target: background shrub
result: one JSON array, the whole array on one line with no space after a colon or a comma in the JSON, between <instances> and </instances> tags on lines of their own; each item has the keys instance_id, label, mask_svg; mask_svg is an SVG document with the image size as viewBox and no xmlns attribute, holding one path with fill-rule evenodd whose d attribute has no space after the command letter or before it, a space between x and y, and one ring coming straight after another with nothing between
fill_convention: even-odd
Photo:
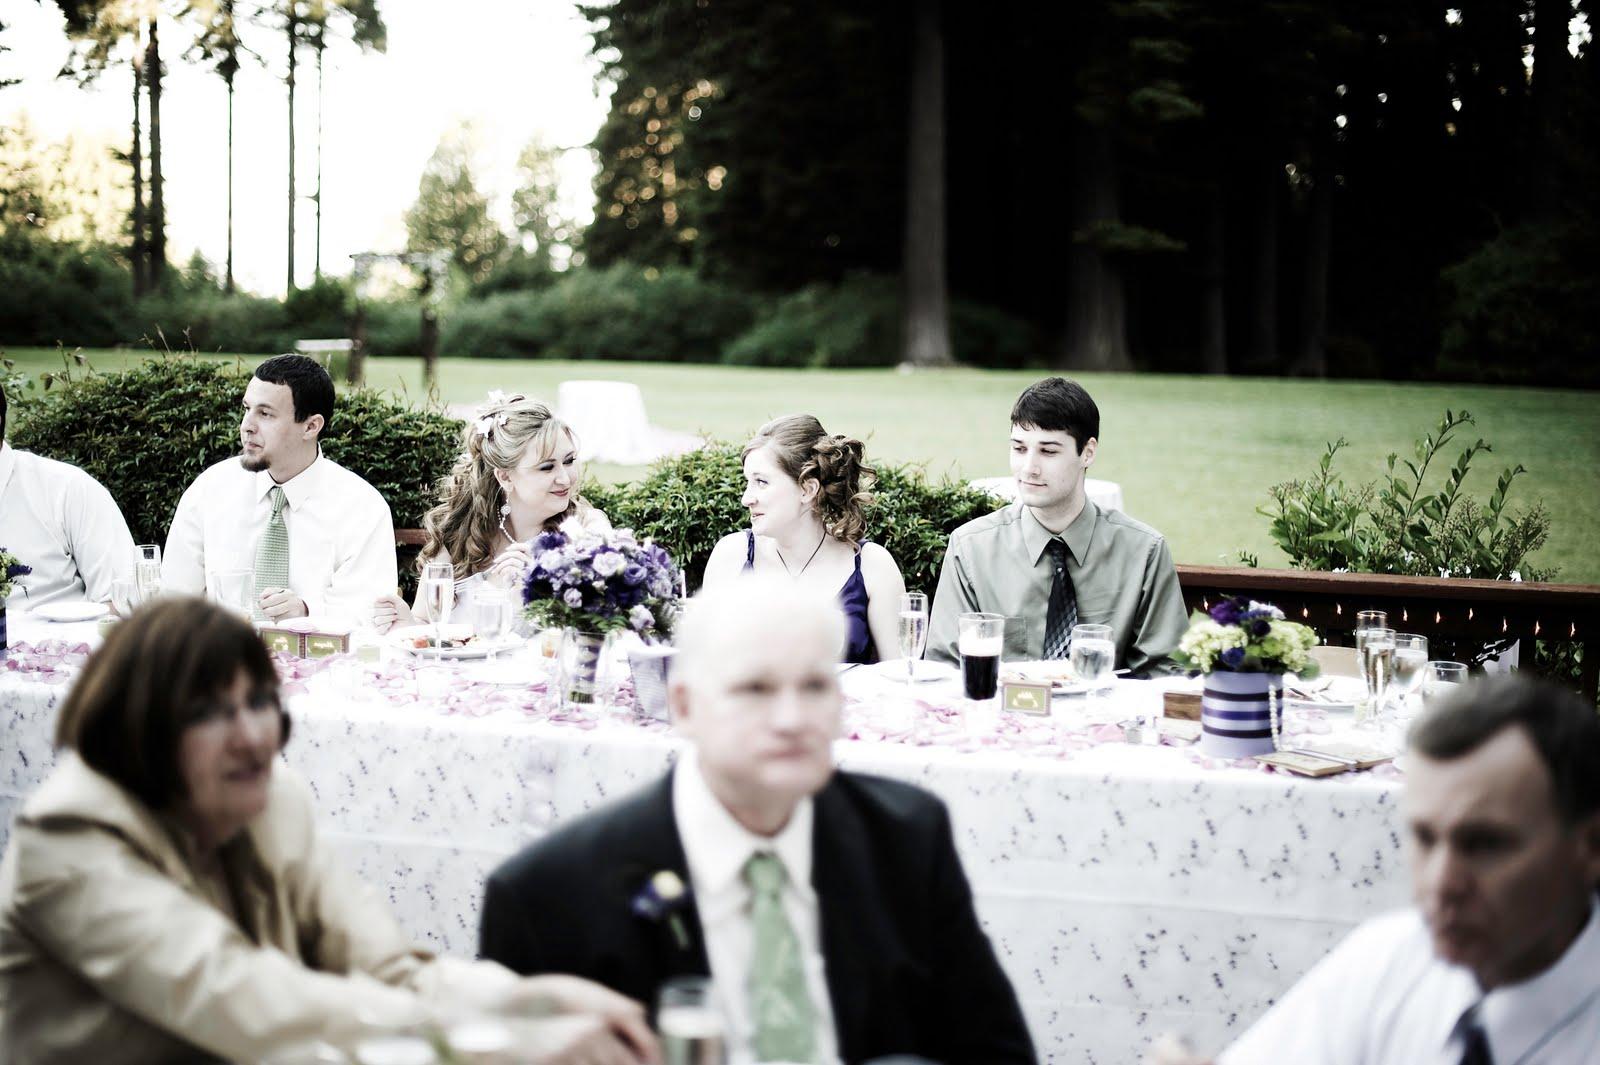
<instances>
[{"instance_id":1,"label":"background shrub","mask_svg":"<svg viewBox=\"0 0 1600 1065\"><path fill-rule=\"evenodd\" d=\"M801 367L852 367L896 365L902 356L902 291L899 279L859 273L836 285L816 284L775 300L766 316L725 348L722 361L737 365ZM956 358L963 363L985 367L1019 367L1027 364L1036 352L1036 337L1031 325L993 308L958 301L951 306L951 345Z\"/></svg>"},{"instance_id":2,"label":"background shrub","mask_svg":"<svg viewBox=\"0 0 1600 1065\"><path fill-rule=\"evenodd\" d=\"M119 504L137 542L163 543L181 493L207 466L238 453L239 403L250 373L235 363L169 355L119 373L90 372L55 382L45 394L33 393L14 409L8 436L15 446L81 466L105 485ZM432 502L434 483L451 468L462 423L437 412L410 408L378 392L358 388L341 392L325 442L325 454L368 480L388 500L397 527L416 527Z\"/></svg>"},{"instance_id":3,"label":"background shrub","mask_svg":"<svg viewBox=\"0 0 1600 1065\"><path fill-rule=\"evenodd\" d=\"M712 548L724 534L748 527L748 515L740 501L744 488L739 444L714 443L699 451L658 463L638 486L585 486L584 493L619 527L632 527L639 535L652 537L684 564L691 589L698 588ZM868 537L887 548L899 564L908 588L934 592L949 533L965 522L996 509L996 499L958 482L929 483L915 466L879 466L875 503L867 510Z\"/></svg>"},{"instance_id":4,"label":"background shrub","mask_svg":"<svg viewBox=\"0 0 1600 1065\"><path fill-rule=\"evenodd\" d=\"M118 342L133 307L127 268L106 248L81 248L76 245L48 241L18 229L0 232L0 335L8 344L52 346L59 340L71 346L105 346Z\"/></svg>"},{"instance_id":5,"label":"background shrub","mask_svg":"<svg viewBox=\"0 0 1600 1065\"><path fill-rule=\"evenodd\" d=\"M644 268L619 263L604 270L575 270L544 288L496 293L456 304L442 314L441 351L446 355L485 357L599 358L630 360L715 362L726 343L744 331L754 319L754 298L727 286L705 282L689 268Z\"/></svg>"}]
</instances>

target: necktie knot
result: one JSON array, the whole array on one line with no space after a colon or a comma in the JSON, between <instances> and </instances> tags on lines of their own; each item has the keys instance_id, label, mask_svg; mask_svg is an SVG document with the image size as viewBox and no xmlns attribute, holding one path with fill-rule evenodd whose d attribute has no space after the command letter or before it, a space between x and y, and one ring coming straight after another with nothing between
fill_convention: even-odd
<instances>
[{"instance_id":1,"label":"necktie knot","mask_svg":"<svg viewBox=\"0 0 1600 1065\"><path fill-rule=\"evenodd\" d=\"M1047 543L1047 548L1055 565L1059 567L1064 566L1067 558L1067 549L1064 541L1058 538L1053 538Z\"/></svg>"},{"instance_id":2,"label":"necktie knot","mask_svg":"<svg viewBox=\"0 0 1600 1065\"><path fill-rule=\"evenodd\" d=\"M774 897L780 895L787 878L783 863L772 853L758 852L751 855L744 868L744 877L754 894L761 897Z\"/></svg>"},{"instance_id":3,"label":"necktie knot","mask_svg":"<svg viewBox=\"0 0 1600 1065\"><path fill-rule=\"evenodd\" d=\"M278 517L287 504L286 494L280 486L274 485L269 489L269 499L272 509L272 517Z\"/></svg>"}]
</instances>

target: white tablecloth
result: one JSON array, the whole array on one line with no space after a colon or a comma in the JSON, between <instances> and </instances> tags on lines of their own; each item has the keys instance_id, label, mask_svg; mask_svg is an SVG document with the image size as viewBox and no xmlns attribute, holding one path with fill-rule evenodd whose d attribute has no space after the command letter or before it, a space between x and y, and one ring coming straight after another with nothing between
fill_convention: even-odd
<instances>
[{"instance_id":1,"label":"white tablecloth","mask_svg":"<svg viewBox=\"0 0 1600 1065\"><path fill-rule=\"evenodd\" d=\"M1210 1052L1254 1019L1356 922L1406 900L1395 781L1366 774L1312 781L1234 767L1209 767L1188 750L1077 742L1040 757L962 734L952 746L841 739L836 754L841 767L909 780L947 802L981 917L1022 1002L1043 1061L1129 1063L1156 1033L1181 1030ZM325 829L354 868L386 890L401 921L415 936L450 952L473 953L482 880L499 861L539 834L656 777L670 764L678 743L662 729L611 713L583 727L546 721L515 708L524 694L435 679L391 681L412 700L397 706L380 693L347 694L353 663L292 684L293 737L284 756L311 782ZM49 740L64 681L12 671L0 675L0 825L54 764ZM855 704L847 728L874 737L877 709L899 697L899 689L864 666L845 677ZM1124 706L1149 697L1149 689L1124 681L1115 696ZM26 623L14 627L13 641L47 635ZM418 684L439 696L415 700Z\"/></svg>"}]
</instances>

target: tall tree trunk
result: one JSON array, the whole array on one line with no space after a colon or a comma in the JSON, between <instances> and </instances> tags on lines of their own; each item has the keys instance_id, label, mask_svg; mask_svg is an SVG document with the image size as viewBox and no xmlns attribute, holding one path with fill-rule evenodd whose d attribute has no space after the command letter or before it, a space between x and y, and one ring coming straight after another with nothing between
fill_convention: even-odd
<instances>
[{"instance_id":1,"label":"tall tree trunk","mask_svg":"<svg viewBox=\"0 0 1600 1065\"><path fill-rule=\"evenodd\" d=\"M1573 13L1571 0L1534 0L1534 44L1532 89L1537 120L1538 165L1535 169L1534 210L1542 215L1552 215L1560 211L1561 180L1561 140L1567 127L1566 114L1569 105L1573 62L1569 50L1569 26Z\"/></svg>"},{"instance_id":2,"label":"tall tree trunk","mask_svg":"<svg viewBox=\"0 0 1600 1065\"><path fill-rule=\"evenodd\" d=\"M227 94L227 234L225 280L225 291L230 294L235 292L234 262L234 227L233 223L234 203L234 75L230 73L226 80Z\"/></svg>"},{"instance_id":3,"label":"tall tree trunk","mask_svg":"<svg viewBox=\"0 0 1600 1065\"><path fill-rule=\"evenodd\" d=\"M148 21L148 40L145 67L148 88L150 123L150 209L149 280L152 288L161 288L167 263L163 189L160 106L162 87L162 66L160 57L157 19L153 17Z\"/></svg>"},{"instance_id":4,"label":"tall tree trunk","mask_svg":"<svg viewBox=\"0 0 1600 1065\"><path fill-rule=\"evenodd\" d=\"M287 8L288 64L286 80L288 103L287 257L286 270L286 294L295 291L295 238L296 216L295 133L295 101L298 29L299 21L297 5L298 0L288 0Z\"/></svg>"},{"instance_id":5,"label":"tall tree trunk","mask_svg":"<svg viewBox=\"0 0 1600 1065\"><path fill-rule=\"evenodd\" d=\"M1251 207L1255 215L1252 237L1253 278L1254 294L1250 302L1248 361L1250 369L1259 372L1275 369L1279 362L1278 342L1279 288L1278 282L1279 172L1275 162L1263 160L1252 167Z\"/></svg>"},{"instance_id":6,"label":"tall tree trunk","mask_svg":"<svg viewBox=\"0 0 1600 1065\"><path fill-rule=\"evenodd\" d=\"M141 114L144 77L143 65L144 53L135 43L133 63L133 101L132 142L129 158L132 174L133 200L131 210L132 241L130 255L132 273L133 293L136 298L143 296L149 289L148 252L146 241L146 219L143 189L144 185Z\"/></svg>"},{"instance_id":7,"label":"tall tree trunk","mask_svg":"<svg viewBox=\"0 0 1600 1065\"><path fill-rule=\"evenodd\" d=\"M917 0L913 22L912 63L909 106L905 229L903 247L904 307L904 363L916 366L941 366L953 363L950 339L947 283L945 138L944 121L944 51L941 0Z\"/></svg>"},{"instance_id":8,"label":"tall tree trunk","mask_svg":"<svg viewBox=\"0 0 1600 1065\"><path fill-rule=\"evenodd\" d=\"M1314 179L1308 209L1302 280L1300 332L1293 372L1301 376L1326 377L1328 372L1327 355L1328 287L1330 267L1334 190L1334 175L1331 166L1324 166L1313 172Z\"/></svg>"},{"instance_id":9,"label":"tall tree trunk","mask_svg":"<svg viewBox=\"0 0 1600 1065\"><path fill-rule=\"evenodd\" d=\"M1207 193L1204 208L1206 213L1201 266L1202 329L1201 342L1201 370L1211 374L1226 374L1228 370L1226 315L1226 224L1224 183L1220 179L1213 183Z\"/></svg>"},{"instance_id":10,"label":"tall tree trunk","mask_svg":"<svg viewBox=\"0 0 1600 1065\"><path fill-rule=\"evenodd\" d=\"M1127 339L1125 294L1121 274L1089 239L1098 223L1119 221L1120 209L1117 169L1109 130L1080 120L1075 123L1076 167L1073 196L1073 240L1069 255L1067 325L1057 358L1063 367L1088 370L1128 370L1132 365Z\"/></svg>"},{"instance_id":11,"label":"tall tree trunk","mask_svg":"<svg viewBox=\"0 0 1600 1065\"><path fill-rule=\"evenodd\" d=\"M320 259L322 230L322 172L324 60L325 44L323 36L324 27L318 26L316 42L317 98L316 164L315 197L314 279L321 281Z\"/></svg>"}]
</instances>

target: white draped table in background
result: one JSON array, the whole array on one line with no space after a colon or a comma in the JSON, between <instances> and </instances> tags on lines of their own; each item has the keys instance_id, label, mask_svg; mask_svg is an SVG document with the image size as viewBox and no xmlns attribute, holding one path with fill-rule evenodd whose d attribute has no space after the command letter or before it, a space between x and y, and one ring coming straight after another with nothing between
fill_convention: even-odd
<instances>
[{"instance_id":1,"label":"white draped table in background","mask_svg":"<svg viewBox=\"0 0 1600 1065\"><path fill-rule=\"evenodd\" d=\"M1314 780L1206 764L1190 751L1103 742L1105 729L1027 751L1022 733L970 737L958 723L938 729L920 745L881 738L906 723L902 689L864 667L846 675L849 738L835 749L841 767L917 782L947 802L980 915L1022 1002L1043 1061L1133 1062L1151 1037L1165 1031L1186 1032L1200 1048L1215 1050L1245 1027L1357 921L1406 901L1395 780L1366 774ZM291 665L293 734L285 756L312 784L325 831L349 863L387 892L402 923L417 937L452 953L474 952L482 882L497 863L536 836L656 777L668 767L678 744L660 725L613 713L580 723L551 722L522 691L473 682L471 669L414 676L394 666L380 677L340 662L306 679ZM50 740L64 677L15 668L42 664L25 650L0 675L0 830L55 762ZM83 628L31 624L13 621L13 641L83 637ZM1149 697L1149 689L1123 681L1112 698L1128 706ZM369 686L392 683L397 701Z\"/></svg>"}]
</instances>

